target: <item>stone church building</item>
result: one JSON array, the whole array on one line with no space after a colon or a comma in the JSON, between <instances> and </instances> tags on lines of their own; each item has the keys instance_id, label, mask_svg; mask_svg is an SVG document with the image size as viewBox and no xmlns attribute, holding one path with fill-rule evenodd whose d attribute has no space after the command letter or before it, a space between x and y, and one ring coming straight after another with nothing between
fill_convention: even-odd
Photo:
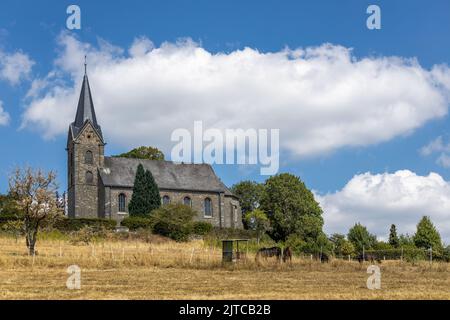
<instances>
[{"instance_id":1,"label":"stone church building","mask_svg":"<svg viewBox=\"0 0 450 320\"><path fill-rule=\"evenodd\" d=\"M212 167L207 164L180 164L168 161L158 161L112 157L108 157L104 155L106 145L101 128L97 121L88 78L85 73L75 119L69 126L67 145L68 167L68 216L74 218L107 218L119 221L128 215L128 204L132 196L135 174L140 163L151 172L160 190L162 204L175 203L183 203L190 206L198 213L197 220L210 222L213 226L232 228L242 228L242 217L240 205L238 200L216 175Z\"/></svg>"}]
</instances>

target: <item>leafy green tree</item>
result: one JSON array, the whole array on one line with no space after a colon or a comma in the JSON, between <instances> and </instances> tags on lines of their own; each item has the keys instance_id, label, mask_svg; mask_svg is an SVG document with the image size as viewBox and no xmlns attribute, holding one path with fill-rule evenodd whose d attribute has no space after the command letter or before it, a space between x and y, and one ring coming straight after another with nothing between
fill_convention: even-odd
<instances>
[{"instance_id":1,"label":"leafy green tree","mask_svg":"<svg viewBox=\"0 0 450 320\"><path fill-rule=\"evenodd\" d=\"M150 200L149 193L149 189L146 183L146 176L145 171L142 165L143 164L139 164L137 169L133 189L133 193L129 205L129 210L130 216L144 216L150 213L149 198Z\"/></svg>"},{"instance_id":2,"label":"leafy green tree","mask_svg":"<svg viewBox=\"0 0 450 320\"><path fill-rule=\"evenodd\" d=\"M239 198L242 211L243 215L243 223L245 228L249 229L245 215L250 212L256 209L260 206L262 196L264 189L263 185L253 181L242 181L232 186L231 190L233 194Z\"/></svg>"},{"instance_id":3,"label":"leafy green tree","mask_svg":"<svg viewBox=\"0 0 450 320\"><path fill-rule=\"evenodd\" d=\"M165 160L165 157L163 152L158 149L154 147L148 146L150 147L142 146L141 146L130 151L116 156L114 157L121 157L138 159L155 160L161 161Z\"/></svg>"},{"instance_id":4,"label":"leafy green tree","mask_svg":"<svg viewBox=\"0 0 450 320\"><path fill-rule=\"evenodd\" d=\"M7 194L9 195L0 195L0 215L19 216L23 215L18 208L14 199L11 194Z\"/></svg>"},{"instance_id":5,"label":"leafy green tree","mask_svg":"<svg viewBox=\"0 0 450 320\"><path fill-rule=\"evenodd\" d=\"M337 255L342 255L342 246L346 240L345 235L337 233L333 234L332 234L329 240L330 240L333 245L334 249L334 254Z\"/></svg>"},{"instance_id":6,"label":"leafy green tree","mask_svg":"<svg viewBox=\"0 0 450 320\"><path fill-rule=\"evenodd\" d=\"M161 207L161 201L160 192L157 184L156 183L152 174L148 169L145 173L145 184L147 195L148 201L148 205L147 212L149 213L158 208Z\"/></svg>"},{"instance_id":7,"label":"leafy green tree","mask_svg":"<svg viewBox=\"0 0 450 320\"><path fill-rule=\"evenodd\" d=\"M380 241L376 241L375 245L373 247L374 250L390 250L394 248L389 242Z\"/></svg>"},{"instance_id":8,"label":"leafy green tree","mask_svg":"<svg viewBox=\"0 0 450 320\"><path fill-rule=\"evenodd\" d=\"M400 241L397 235L396 227L395 224L392 224L390 230L389 239L389 243L392 247L396 248L400 247L399 246Z\"/></svg>"},{"instance_id":9,"label":"leafy green tree","mask_svg":"<svg viewBox=\"0 0 450 320\"><path fill-rule=\"evenodd\" d=\"M341 254L344 256L350 256L354 254L355 252L355 248L353 244L350 241L346 240L342 243L340 250L341 248Z\"/></svg>"},{"instance_id":10,"label":"leafy green tree","mask_svg":"<svg viewBox=\"0 0 450 320\"><path fill-rule=\"evenodd\" d=\"M266 212L272 225L271 237L275 240L280 240L284 241L291 235L295 233L302 241L315 243L322 234L323 221L322 214L322 210L314 198L313 194L298 177L287 173L284 173L268 178L265 183L260 209Z\"/></svg>"},{"instance_id":11,"label":"leafy green tree","mask_svg":"<svg viewBox=\"0 0 450 320\"><path fill-rule=\"evenodd\" d=\"M346 256L354 254L355 249L352 243L346 239L345 235L337 233L336 233L331 236L329 240L330 240L334 247L334 254L337 256Z\"/></svg>"},{"instance_id":12,"label":"leafy green tree","mask_svg":"<svg viewBox=\"0 0 450 320\"><path fill-rule=\"evenodd\" d=\"M413 237L408 234L401 234L399 237L399 246L402 247L415 247L415 246L414 242Z\"/></svg>"},{"instance_id":13,"label":"leafy green tree","mask_svg":"<svg viewBox=\"0 0 450 320\"><path fill-rule=\"evenodd\" d=\"M309 239L305 240L297 234L293 234L289 235L285 242L285 245L291 247L295 253L300 254L300 253L311 254L318 256L320 253L324 253L328 254L332 253L333 249L333 244L328 239L326 235L322 232L320 232L316 239L313 240Z\"/></svg>"},{"instance_id":14,"label":"leafy green tree","mask_svg":"<svg viewBox=\"0 0 450 320\"><path fill-rule=\"evenodd\" d=\"M441 238L439 233L431 221L429 217L424 216L418 224L417 226L417 230L413 238L416 247L421 248L425 248L427 249L431 247L436 251L442 250L442 245Z\"/></svg>"},{"instance_id":15,"label":"leafy green tree","mask_svg":"<svg viewBox=\"0 0 450 320\"><path fill-rule=\"evenodd\" d=\"M445 249L444 247L443 256L444 261L449 262L450 262L450 245L448 245Z\"/></svg>"},{"instance_id":16,"label":"leafy green tree","mask_svg":"<svg viewBox=\"0 0 450 320\"><path fill-rule=\"evenodd\" d=\"M375 246L376 242L376 236L369 233L366 227L362 225L359 223L357 223L350 229L347 236L348 240L352 243L355 248L357 252L362 252L364 246L364 249L371 249Z\"/></svg>"},{"instance_id":17,"label":"leafy green tree","mask_svg":"<svg viewBox=\"0 0 450 320\"><path fill-rule=\"evenodd\" d=\"M269 220L265 212L259 209L256 209L250 212L249 212L245 215L245 219L247 224L249 227L249 229L256 231L257 235L257 243L259 244L262 236L268 229L269 231L270 224Z\"/></svg>"}]
</instances>

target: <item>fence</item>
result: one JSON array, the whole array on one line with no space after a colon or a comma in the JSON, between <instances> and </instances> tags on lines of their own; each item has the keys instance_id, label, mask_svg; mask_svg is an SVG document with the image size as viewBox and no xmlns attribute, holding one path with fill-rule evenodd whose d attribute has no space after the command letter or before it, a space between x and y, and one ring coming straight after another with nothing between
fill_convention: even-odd
<instances>
[{"instance_id":1,"label":"fence","mask_svg":"<svg viewBox=\"0 0 450 320\"><path fill-rule=\"evenodd\" d=\"M110 241L80 245L73 245L66 241L59 241L53 240L38 242L37 249L36 263L56 261L66 262L70 260L76 264L78 260L90 265L105 266L121 263L131 265L153 266L194 265L201 267L208 267L222 264L222 253L221 248L211 245L206 247L202 241L195 241L187 243L147 243L139 241ZM437 251L431 250L404 248L386 250L364 250L365 258L370 255L380 260L403 260L408 262L421 260L436 261L443 260ZM6 258L1 263L15 264L28 263L24 260L29 259L24 240L15 241L2 239L0 247L0 257ZM300 254L294 255L292 263L296 264L320 260L320 255L326 253L320 252L313 254ZM356 261L357 255L329 257L346 261ZM249 252L245 263L255 263L255 252ZM278 263L276 259L261 260L263 264L273 264Z\"/></svg>"},{"instance_id":2,"label":"fence","mask_svg":"<svg viewBox=\"0 0 450 320\"><path fill-rule=\"evenodd\" d=\"M446 260L442 253L438 251L430 249L410 248L395 248L397 249L373 250L371 249L367 250L363 249L361 253L365 259L369 256L379 260L393 260L410 261L427 260L431 262L434 260ZM334 258L350 260L356 259L359 255L338 255Z\"/></svg>"}]
</instances>

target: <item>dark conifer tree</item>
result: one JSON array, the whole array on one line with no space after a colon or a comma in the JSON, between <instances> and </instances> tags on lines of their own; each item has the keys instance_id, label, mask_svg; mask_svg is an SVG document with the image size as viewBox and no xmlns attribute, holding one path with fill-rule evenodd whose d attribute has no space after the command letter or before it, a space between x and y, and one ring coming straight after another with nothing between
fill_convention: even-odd
<instances>
[{"instance_id":1,"label":"dark conifer tree","mask_svg":"<svg viewBox=\"0 0 450 320\"><path fill-rule=\"evenodd\" d=\"M159 189L157 184L156 183L152 174L148 169L145 173L145 181L148 197L148 213L160 207L161 205L161 199Z\"/></svg>"},{"instance_id":2,"label":"dark conifer tree","mask_svg":"<svg viewBox=\"0 0 450 320\"><path fill-rule=\"evenodd\" d=\"M129 210L130 216L141 216L149 214L148 207L148 195L146 183L146 175L142 164L139 164L137 169L133 189L133 193L129 205Z\"/></svg>"},{"instance_id":3,"label":"dark conifer tree","mask_svg":"<svg viewBox=\"0 0 450 320\"><path fill-rule=\"evenodd\" d=\"M389 243L392 247L397 248L399 245L399 237L398 237L395 224L392 224L390 229L389 242Z\"/></svg>"}]
</instances>

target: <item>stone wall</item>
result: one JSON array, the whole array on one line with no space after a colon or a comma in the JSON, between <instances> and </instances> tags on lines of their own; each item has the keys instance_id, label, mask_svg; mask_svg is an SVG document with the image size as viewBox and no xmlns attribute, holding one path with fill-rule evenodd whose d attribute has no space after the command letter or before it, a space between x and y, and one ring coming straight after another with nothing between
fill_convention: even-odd
<instances>
[{"instance_id":1,"label":"stone wall","mask_svg":"<svg viewBox=\"0 0 450 320\"><path fill-rule=\"evenodd\" d=\"M180 191L166 190L160 190L161 199L165 196L169 196L170 200L170 203L183 203L184 198L187 197L191 198L192 208L199 213L198 214L195 220L208 222L217 227L223 227L242 228L242 224L241 213L239 205L232 197L224 197L222 194L211 192ZM128 205L132 195L132 188L105 188L105 217L120 221L121 220L128 215ZM118 213L119 194L125 194L127 211L126 213ZM208 217L204 215L204 201L206 198L210 198L212 202L212 216ZM236 217L237 221L235 224L232 214L232 201L236 206Z\"/></svg>"},{"instance_id":2,"label":"stone wall","mask_svg":"<svg viewBox=\"0 0 450 320\"><path fill-rule=\"evenodd\" d=\"M219 208L220 203L219 200L219 193L200 192L186 191L187 192L164 190L160 190L161 198L162 198L166 195L170 197L170 203L183 203L184 197L190 197L193 210L199 213L198 214L195 220L208 222L215 226L221 226L220 215L221 217L221 208ZM211 199L212 207L212 216L210 217L205 216L204 211L204 202L206 198Z\"/></svg>"}]
</instances>

